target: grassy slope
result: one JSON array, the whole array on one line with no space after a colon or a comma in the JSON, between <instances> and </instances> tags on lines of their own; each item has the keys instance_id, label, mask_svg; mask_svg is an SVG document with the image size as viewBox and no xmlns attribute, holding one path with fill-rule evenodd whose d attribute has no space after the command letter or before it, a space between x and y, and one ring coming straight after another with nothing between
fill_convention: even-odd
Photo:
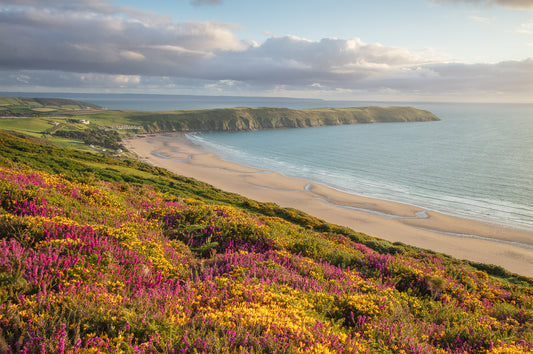
<instances>
[{"instance_id":1,"label":"grassy slope","mask_svg":"<svg viewBox=\"0 0 533 354\"><path fill-rule=\"evenodd\" d=\"M32 143L0 132L0 289L0 351L61 352L82 350L110 352L270 352L412 352L524 352L533 348L533 279L510 274L499 267L463 262L446 256L400 244L394 244L330 224L293 209L286 209L270 203L259 203L137 161L122 160Z\"/></svg>"},{"instance_id":2,"label":"grassy slope","mask_svg":"<svg viewBox=\"0 0 533 354\"><path fill-rule=\"evenodd\" d=\"M96 105L84 102L74 100L53 98L38 98L16 97L0 97L0 112L3 112L2 115L6 115L10 112L16 115L24 113L41 115L57 111L93 110L100 110L103 108Z\"/></svg>"},{"instance_id":3,"label":"grassy slope","mask_svg":"<svg viewBox=\"0 0 533 354\"><path fill-rule=\"evenodd\" d=\"M96 128L95 124L90 127L84 125L68 123L70 119L86 119L89 114L105 109L96 105L84 102L66 99L46 98L6 97L0 97L0 129L10 131L23 133L35 137L41 138L50 143L62 147L72 148L90 151L91 149L79 139L74 139L70 137L57 136L51 135L60 130L77 130L77 131Z\"/></svg>"}]
</instances>

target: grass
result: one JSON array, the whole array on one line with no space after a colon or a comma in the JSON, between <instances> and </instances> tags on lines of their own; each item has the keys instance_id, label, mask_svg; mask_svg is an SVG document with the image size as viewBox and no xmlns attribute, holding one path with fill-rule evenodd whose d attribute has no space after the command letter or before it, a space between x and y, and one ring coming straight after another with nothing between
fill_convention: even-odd
<instances>
[{"instance_id":1,"label":"grass","mask_svg":"<svg viewBox=\"0 0 533 354\"><path fill-rule=\"evenodd\" d=\"M39 98L17 97L0 97L0 106L11 108L25 108L34 109L41 112L46 112L50 110L76 110L99 109L103 109L96 105L84 102L66 99L48 98Z\"/></svg>"},{"instance_id":2,"label":"grass","mask_svg":"<svg viewBox=\"0 0 533 354\"><path fill-rule=\"evenodd\" d=\"M57 111L57 108L43 107L39 108L33 108L32 110L39 112L50 112Z\"/></svg>"},{"instance_id":3,"label":"grass","mask_svg":"<svg viewBox=\"0 0 533 354\"><path fill-rule=\"evenodd\" d=\"M53 126L49 123L50 119L36 118L2 118L0 121L0 129L9 130L13 130L37 137L42 136L43 132L44 132Z\"/></svg>"}]
</instances>

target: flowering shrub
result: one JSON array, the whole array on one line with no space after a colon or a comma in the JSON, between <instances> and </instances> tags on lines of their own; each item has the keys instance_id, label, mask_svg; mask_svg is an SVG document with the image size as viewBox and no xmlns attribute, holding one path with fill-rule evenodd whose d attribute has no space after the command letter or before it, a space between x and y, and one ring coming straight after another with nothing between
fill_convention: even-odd
<instances>
[{"instance_id":1,"label":"flowering shrub","mask_svg":"<svg viewBox=\"0 0 533 354\"><path fill-rule=\"evenodd\" d=\"M213 204L158 191L153 187L101 181L81 182L63 175L52 175L26 167L0 167L0 352L78 353L115 352L148 353L160 352L181 353L352 353L512 353L533 351L533 288L532 281L514 284L491 277L486 273L440 256L404 247L402 252L380 253L362 244L333 225L313 230L317 220L289 211L290 219L306 220L298 225L269 213L252 215L234 206Z\"/></svg>"}]
</instances>

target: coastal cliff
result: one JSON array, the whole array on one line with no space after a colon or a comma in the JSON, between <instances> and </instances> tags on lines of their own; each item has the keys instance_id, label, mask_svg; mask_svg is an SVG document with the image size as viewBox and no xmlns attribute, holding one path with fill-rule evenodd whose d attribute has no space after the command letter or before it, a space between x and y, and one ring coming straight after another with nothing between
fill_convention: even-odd
<instances>
[{"instance_id":1,"label":"coastal cliff","mask_svg":"<svg viewBox=\"0 0 533 354\"><path fill-rule=\"evenodd\" d=\"M151 133L163 131L242 131L266 129L314 127L319 126L383 122L408 122L435 121L439 120L433 113L411 107L370 107L302 109L298 110L285 108L272 108L236 108L182 111L160 112L125 112L125 116L130 120L140 123L146 131Z\"/></svg>"},{"instance_id":2,"label":"coastal cliff","mask_svg":"<svg viewBox=\"0 0 533 354\"><path fill-rule=\"evenodd\" d=\"M80 140L79 135L88 135L81 130L120 130L123 134L134 133L181 132L202 131L247 131L264 129L297 128L338 125L386 122L405 122L438 121L438 117L428 111L406 106L386 107L371 106L366 107L297 109L266 107L253 108L247 107L195 110L151 111L110 110L88 103L65 99L10 97L0 97L0 116L6 118L35 118L35 121L27 121L23 124L37 135L49 134ZM6 121L0 127L9 128L13 125L18 127L21 121ZM43 129L48 124L55 125L50 129ZM77 123L86 124L85 128ZM54 121L46 120L54 117Z\"/></svg>"}]
</instances>

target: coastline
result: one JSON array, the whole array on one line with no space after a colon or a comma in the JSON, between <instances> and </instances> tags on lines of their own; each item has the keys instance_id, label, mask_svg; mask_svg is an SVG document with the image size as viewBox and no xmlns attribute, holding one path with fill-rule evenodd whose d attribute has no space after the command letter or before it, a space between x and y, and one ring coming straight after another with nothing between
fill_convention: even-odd
<instances>
[{"instance_id":1,"label":"coastline","mask_svg":"<svg viewBox=\"0 0 533 354\"><path fill-rule=\"evenodd\" d=\"M273 202L283 207L292 207L332 223L348 227L356 231L393 242L399 242L444 253L457 258L501 266L512 272L533 277L533 232L529 232L448 215L405 204L369 198L346 193L318 184L302 180L286 177L276 172L254 169L218 158L215 154L199 150L181 133L171 133L137 137L124 140L125 146L144 161L167 169L177 174L197 179L229 192L233 192L261 202Z\"/></svg>"}]
</instances>

